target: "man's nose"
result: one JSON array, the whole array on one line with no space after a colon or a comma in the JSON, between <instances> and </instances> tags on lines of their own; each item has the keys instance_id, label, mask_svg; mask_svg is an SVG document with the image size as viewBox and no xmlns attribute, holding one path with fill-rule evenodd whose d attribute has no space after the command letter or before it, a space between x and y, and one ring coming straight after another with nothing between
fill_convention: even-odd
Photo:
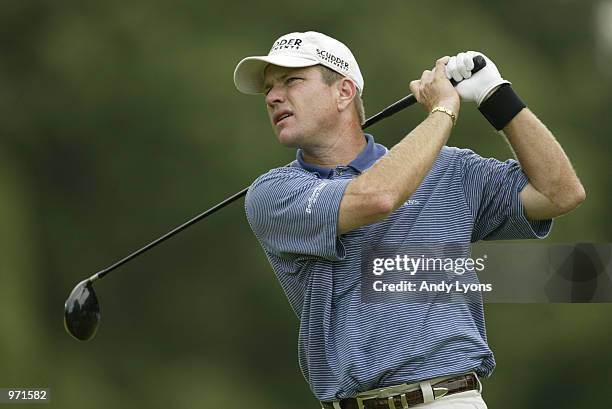
<instances>
[{"instance_id":1,"label":"man's nose","mask_svg":"<svg viewBox=\"0 0 612 409\"><path fill-rule=\"evenodd\" d=\"M266 96L265 100L267 104L268 105L272 107L275 103L276 104L283 102L284 98L284 93L280 86L273 86L269 91Z\"/></svg>"}]
</instances>

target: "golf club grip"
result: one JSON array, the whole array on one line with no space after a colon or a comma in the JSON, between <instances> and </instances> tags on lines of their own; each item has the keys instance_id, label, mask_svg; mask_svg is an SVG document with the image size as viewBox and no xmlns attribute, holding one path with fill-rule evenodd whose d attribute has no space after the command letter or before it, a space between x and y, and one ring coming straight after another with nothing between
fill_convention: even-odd
<instances>
[{"instance_id":1,"label":"golf club grip","mask_svg":"<svg viewBox=\"0 0 612 409\"><path fill-rule=\"evenodd\" d=\"M363 130L381 120L394 114L416 103L417 102L416 97L412 94L409 95L397 101L382 111L366 120L362 126ZM486 62L483 56L478 55L473 58L474 66L472 70L472 74L475 74L486 66ZM451 79L451 82L455 87L458 83L453 79Z\"/></svg>"},{"instance_id":2,"label":"golf club grip","mask_svg":"<svg viewBox=\"0 0 612 409\"><path fill-rule=\"evenodd\" d=\"M478 55L473 58L474 67L471 71L472 75L478 72L483 69L486 65L486 61L482 55ZM459 83L453 79L449 80L453 86L455 86Z\"/></svg>"}]
</instances>

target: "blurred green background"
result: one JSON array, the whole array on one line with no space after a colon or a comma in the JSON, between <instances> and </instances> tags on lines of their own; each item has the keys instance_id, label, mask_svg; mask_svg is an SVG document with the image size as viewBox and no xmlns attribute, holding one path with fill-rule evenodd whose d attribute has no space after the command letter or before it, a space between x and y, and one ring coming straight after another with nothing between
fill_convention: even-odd
<instances>
[{"instance_id":1,"label":"blurred green background","mask_svg":"<svg viewBox=\"0 0 612 409\"><path fill-rule=\"evenodd\" d=\"M548 242L610 242L612 99L612 2L575 0L526 1L444 0L433 2L257 2L193 1L103 2L4 0L0 6L0 249L0 387L51 387L52 408L203 408L230 407L307 409L319 407L297 367L297 321L245 219L242 200L117 271L96 286L103 311L96 339L83 344L66 335L62 324L63 304L74 284L251 183L257 175L291 160L295 153L277 145L267 119L263 98L240 95L233 86L232 70L243 56L266 53L274 40L284 33L311 29L327 33L346 43L356 56L366 81L364 96L368 117L408 93L408 84L440 56L471 49L487 53L528 104L552 130L572 160L588 192L588 200L575 212L558 220ZM484 396L490 407L567 408L609 406L612 359L612 305L487 305L488 335L499 365L492 378L484 382ZM465 106L449 143L504 160L512 153L473 106ZM370 129L378 141L390 147L424 118L423 110L415 106Z\"/></svg>"}]
</instances>

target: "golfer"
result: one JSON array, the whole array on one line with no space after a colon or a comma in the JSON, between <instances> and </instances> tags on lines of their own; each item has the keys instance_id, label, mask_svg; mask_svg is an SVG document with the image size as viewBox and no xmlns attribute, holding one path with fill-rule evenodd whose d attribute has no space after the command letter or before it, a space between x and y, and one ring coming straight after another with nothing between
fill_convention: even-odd
<instances>
[{"instance_id":1,"label":"golfer","mask_svg":"<svg viewBox=\"0 0 612 409\"><path fill-rule=\"evenodd\" d=\"M323 408L436 408L469 407L485 408L479 377L488 377L496 365L487 341L482 303L363 303L361 297L360 272L364 244L439 243L471 243L480 240L545 238L551 230L552 219L573 210L586 198L584 190L561 146L550 132L526 106L500 74L495 64L485 56L486 66L472 76L474 51L437 59L435 68L410 83L410 90L429 115L391 150L375 142L373 135L362 133L364 80L354 55L343 43L318 32L294 32L276 39L267 56L247 57L237 65L233 78L239 91L249 94L264 94L268 115L279 143L298 150L296 160L287 167L273 169L256 179L249 189L245 204L248 220L300 322L298 348L300 369ZM517 158L502 162L484 158L470 150L446 146L460 115L461 103L474 103L493 127L504 133ZM456 88L449 81L460 81Z\"/></svg>"}]
</instances>

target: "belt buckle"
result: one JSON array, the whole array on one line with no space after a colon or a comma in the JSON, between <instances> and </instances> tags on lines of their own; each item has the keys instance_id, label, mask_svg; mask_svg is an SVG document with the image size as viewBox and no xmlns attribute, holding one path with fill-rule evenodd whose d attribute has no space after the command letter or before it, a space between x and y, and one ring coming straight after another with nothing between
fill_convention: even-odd
<instances>
[{"instance_id":1,"label":"belt buckle","mask_svg":"<svg viewBox=\"0 0 612 409\"><path fill-rule=\"evenodd\" d=\"M365 407L363 403L364 400L377 398L377 396L372 396L368 397L362 397L364 398L357 397L355 398L357 402L358 408L359 409L365 409ZM399 394L402 405L402 409L408 409L408 405L405 392L401 394L400 395ZM397 409L396 405L395 404L394 397L398 395L394 395L387 398L388 404L389 409Z\"/></svg>"}]
</instances>

